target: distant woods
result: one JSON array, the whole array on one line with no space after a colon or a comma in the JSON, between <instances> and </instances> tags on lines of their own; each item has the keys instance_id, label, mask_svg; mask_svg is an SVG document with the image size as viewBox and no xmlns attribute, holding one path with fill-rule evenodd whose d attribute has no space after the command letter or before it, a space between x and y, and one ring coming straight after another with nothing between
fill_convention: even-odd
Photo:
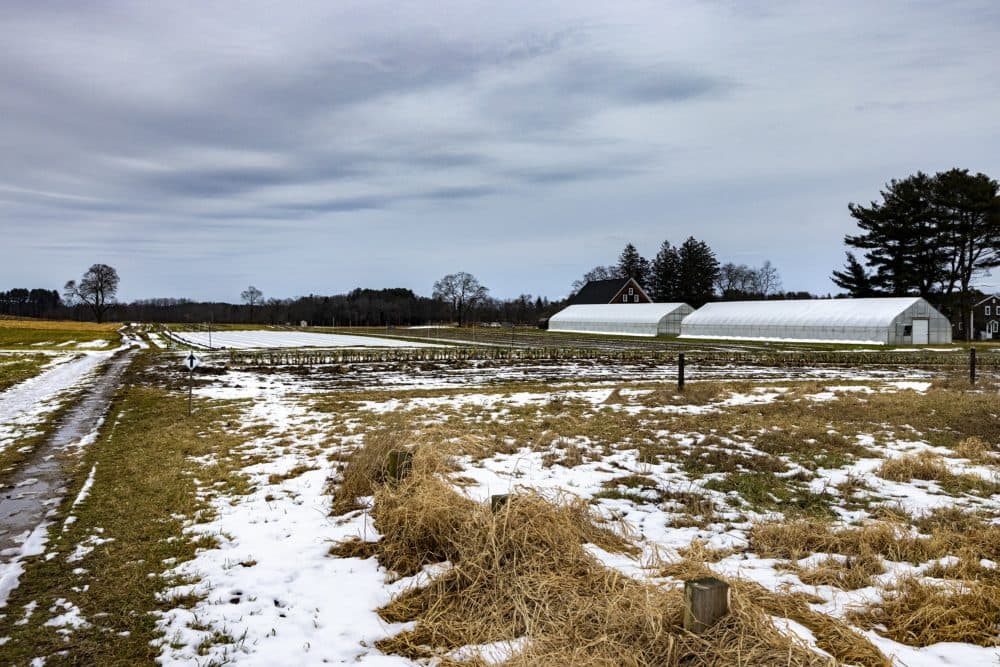
<instances>
[{"instance_id":1,"label":"distant woods","mask_svg":"<svg viewBox=\"0 0 1000 667\"><path fill-rule=\"evenodd\" d=\"M573 293L579 291L588 281L630 277L635 279L655 302L685 302L696 307L717 299L725 300L800 297L808 298L810 294L798 293L781 294L781 280L776 268L767 260L759 267L730 263L720 264L713 249L704 241L690 237L676 247L668 241L663 242L652 260L645 259L631 242L622 251L616 264L594 267L573 284Z\"/></svg>"},{"instance_id":2,"label":"distant woods","mask_svg":"<svg viewBox=\"0 0 1000 667\"><path fill-rule=\"evenodd\" d=\"M932 176L919 172L904 179L890 181L880 193L881 199L866 206L852 203L848 207L859 228L859 233L845 236L845 244L861 252L861 259L849 251L845 267L832 273L832 280L851 296L894 296L919 295L960 316L958 321L964 323L979 292L971 285L974 281L1000 265L1000 190L996 181L981 173L972 174L967 170L952 169Z\"/></svg>"}]
</instances>

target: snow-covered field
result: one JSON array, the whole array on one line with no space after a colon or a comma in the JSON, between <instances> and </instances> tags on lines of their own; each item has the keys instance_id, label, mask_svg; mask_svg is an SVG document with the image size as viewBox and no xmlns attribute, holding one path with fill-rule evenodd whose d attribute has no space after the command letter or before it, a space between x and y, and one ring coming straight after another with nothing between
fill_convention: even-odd
<instances>
[{"instance_id":1,"label":"snow-covered field","mask_svg":"<svg viewBox=\"0 0 1000 667\"><path fill-rule=\"evenodd\" d=\"M605 566L656 586L678 585L651 568L681 556L693 543L718 553L705 564L721 576L751 580L774 592L798 591L814 596L810 609L847 622L900 667L1000 664L998 648L956 641L921 645L853 624L848 614L880 601L893 584L910 576L941 583L930 571L959 561L959 552L915 563L877 554L882 570L858 589L809 581L808 570L827 558L850 563L841 553L812 553L796 560L762 555L754 549L754 527L784 525L806 510L812 519L837 529L880 521L887 510L917 521L944 507L976 512L990 522L1000 521L999 440L977 449L967 433L992 434L987 423L964 423L950 398L959 397L990 410L992 394L954 393L926 370L856 371L845 369L776 369L694 368L690 378L725 380L724 385L693 381L684 396L670 390L670 368L575 362L559 364L461 366L371 364L332 368L235 370L199 378L194 399L200 410L222 405L238 412L224 421L224 434L244 439L239 447L191 459L198 494L209 507L181 517L184 531L169 540L208 538L187 561L154 560L150 576L165 583L158 596L167 609L154 612L160 637L152 639L161 665L429 665L379 651L375 643L413 626L384 621L376 611L402 592L441 573L446 563L400 579L373 559L331 556L330 546L351 538L373 541L380 537L367 509L332 516L331 481L337 481L343 459L388 426L455 451L454 488L473 500L527 489L586 498L603 517L623 521L640 552L632 556L589 549ZM75 634L109 622L86 604L86 580L103 540L117 539L100 528L72 554L77 583L60 605L24 603L26 616L57 625L70 646ZM951 478L890 479L883 464L915 455L939 462ZM81 497L100 492L100 473L117 462L96 461L88 470ZM222 479L196 472L227 456L237 471ZM148 376L168 387L177 373L173 358ZM807 629L778 618L775 625L813 641ZM985 559L976 565L987 579L997 562ZM235 475L247 482L231 487L226 480Z\"/></svg>"},{"instance_id":2,"label":"snow-covered field","mask_svg":"<svg viewBox=\"0 0 1000 667\"><path fill-rule=\"evenodd\" d=\"M402 348L435 347L429 344L366 336L286 331L248 330L246 331L217 331L213 333L184 331L172 332L171 336L191 345L208 348L210 343L213 349L223 349L292 348L303 347L335 348L340 347L385 347Z\"/></svg>"},{"instance_id":3,"label":"snow-covered field","mask_svg":"<svg viewBox=\"0 0 1000 667\"><path fill-rule=\"evenodd\" d=\"M330 452L353 449L387 415L403 415L417 428L454 420L466 425L454 437L473 437L484 425L531 419L568 404L583 419L599 420L617 412L634 415L640 422L656 413L678 415L718 414L737 407L774 405L795 386L749 388L698 404L651 406L641 401L655 390L645 387L537 388L511 392L468 385L465 392L398 396L353 402L330 413L316 412L301 392L301 381L288 377L233 373L222 385L202 388L202 397L252 399L246 422L270 427L270 434L256 441L249 452L265 460L244 470L257 484L250 496L217 498L217 517L207 523L193 522L189 530L223 538L220 549L207 550L172 571L196 579L197 583L172 592L205 595L194 608L169 611L160 622L166 636L160 662L170 665L190 664L212 628L223 627L244 637L240 644L213 644L207 656L246 665L349 663L367 665L413 664L401 658L383 655L371 646L375 639L392 635L404 627L383 622L373 611L416 580L407 578L395 581L372 560L329 557L328 545L352 537L374 540L378 534L365 512L330 518L327 480L336 473ZM522 488L566 492L597 501L601 512L623 518L637 535L645 557L654 552L674 554L700 539L710 548L736 551L710 566L722 575L748 578L774 590L801 590L823 598L814 609L840 617L849 609L878 598L880 590L899 577L923 570L908 564L887 562L886 574L878 578L879 587L847 592L830 586L807 586L777 561L747 553L748 531L755 522L781 520L775 508L734 506L732 493L715 489L710 481L725 479L720 474L694 475L675 459L650 462L640 450L621 442L609 449L587 435L556 437L545 447L520 442L517 428L511 428L509 451L461 459L462 492L477 500ZM869 486L871 497L918 516L936 507L956 506L1000 513L1000 497L951 496L930 482L889 482L875 472L883 460L925 450L941 455L956 470L993 478L997 469L973 464L912 434L888 439L857 436L872 453L838 467L811 469L788 460L788 473L810 477L802 492L830 493L847 478ZM900 666L997 664L996 649L952 643L913 648L869 631L865 635ZM872 384L830 383L791 400L825 403L847 396L893 395L927 391L930 382L878 381ZM660 493L698 493L714 507L715 516L698 525L675 526L678 509L656 499ZM693 456L707 434L660 432L662 438ZM607 557L607 564L639 578L647 577L642 558ZM841 508L835 500L831 510L841 522L858 522L871 514L866 510ZM624 489L611 495L616 478L644 478L644 491ZM722 439L742 456L764 456L745 441ZM329 432L342 432L338 445L330 442ZM254 567L233 567L238 562L254 562Z\"/></svg>"}]
</instances>

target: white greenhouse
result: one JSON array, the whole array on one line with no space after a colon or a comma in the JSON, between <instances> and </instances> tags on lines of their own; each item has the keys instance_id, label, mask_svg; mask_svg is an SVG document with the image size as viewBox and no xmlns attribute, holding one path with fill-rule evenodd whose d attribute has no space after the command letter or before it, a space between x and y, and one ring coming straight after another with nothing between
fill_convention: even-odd
<instances>
[{"instance_id":1,"label":"white greenhouse","mask_svg":"<svg viewBox=\"0 0 1000 667\"><path fill-rule=\"evenodd\" d=\"M616 303L612 304L582 304L568 306L551 317L548 322L548 328L552 331L642 336L675 335L680 333L682 319L693 312L693 308L684 303Z\"/></svg>"},{"instance_id":2,"label":"white greenhouse","mask_svg":"<svg viewBox=\"0 0 1000 667\"><path fill-rule=\"evenodd\" d=\"M900 345L950 343L952 339L951 325L948 319L921 297L879 298L746 301L709 303L685 318L681 327L681 337L816 342L831 342Z\"/></svg>"}]
</instances>

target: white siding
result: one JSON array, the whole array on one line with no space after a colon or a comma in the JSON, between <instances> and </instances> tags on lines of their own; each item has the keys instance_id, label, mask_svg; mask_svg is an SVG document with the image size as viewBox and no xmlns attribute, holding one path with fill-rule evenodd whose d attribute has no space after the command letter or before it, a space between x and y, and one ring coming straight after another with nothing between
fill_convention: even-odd
<instances>
[{"instance_id":1,"label":"white siding","mask_svg":"<svg viewBox=\"0 0 1000 667\"><path fill-rule=\"evenodd\" d=\"M708 304L685 318L682 324L681 336L691 338L714 338L887 344L900 345L912 343L913 318L928 319L929 344L951 343L951 323L923 299L918 297L896 298L745 301Z\"/></svg>"},{"instance_id":2,"label":"white siding","mask_svg":"<svg viewBox=\"0 0 1000 667\"><path fill-rule=\"evenodd\" d=\"M600 333L642 336L673 335L680 333L681 320L694 310L685 303L616 303L596 305L572 305L558 312L549 319L549 330L580 333Z\"/></svg>"}]
</instances>

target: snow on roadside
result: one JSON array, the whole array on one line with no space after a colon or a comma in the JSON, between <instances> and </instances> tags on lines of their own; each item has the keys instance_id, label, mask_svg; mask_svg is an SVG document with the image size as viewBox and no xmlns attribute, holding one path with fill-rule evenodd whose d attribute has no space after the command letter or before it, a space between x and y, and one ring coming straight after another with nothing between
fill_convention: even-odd
<instances>
[{"instance_id":1,"label":"snow on roadside","mask_svg":"<svg viewBox=\"0 0 1000 667\"><path fill-rule=\"evenodd\" d=\"M96 369L113 355L115 351L78 354L59 364L0 393L0 452L42 422L48 414L57 408L61 399L68 391L79 388L94 378Z\"/></svg>"}]
</instances>

